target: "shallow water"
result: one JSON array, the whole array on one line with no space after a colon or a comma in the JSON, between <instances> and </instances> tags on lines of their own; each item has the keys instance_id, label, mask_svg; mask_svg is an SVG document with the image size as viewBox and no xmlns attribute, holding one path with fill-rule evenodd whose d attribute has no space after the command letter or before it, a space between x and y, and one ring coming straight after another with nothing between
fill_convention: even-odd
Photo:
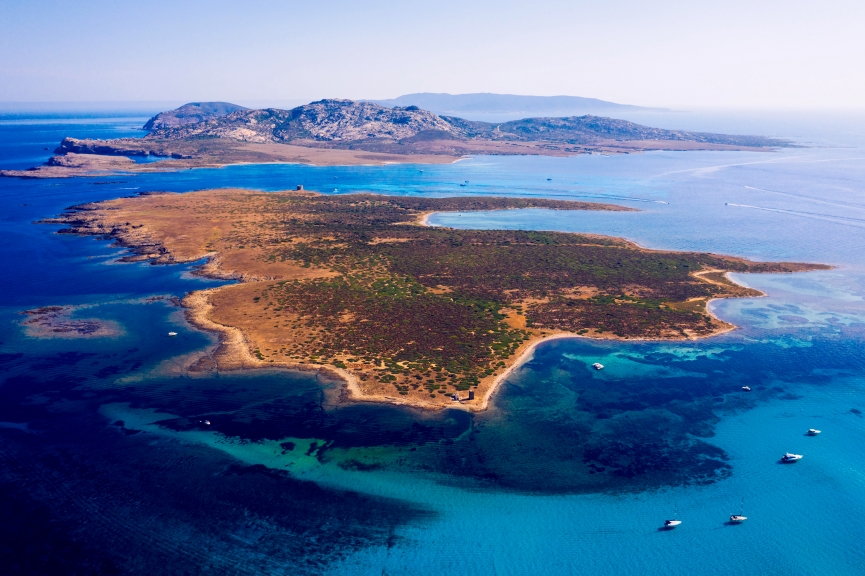
<instances>
[{"instance_id":1,"label":"shallow water","mask_svg":"<svg viewBox=\"0 0 865 576\"><path fill-rule=\"evenodd\" d=\"M19 561L24 573L50 572L51 561L87 573L299 573L478 574L661 573L780 572L810 574L855 574L865 569L865 555L858 544L865 498L865 420L863 249L865 218L865 149L847 134L842 147L795 148L773 153L656 153L616 157L538 158L481 157L443 166L334 167L250 166L77 180L1 180L0 309L0 489L5 513L0 530L8 542L27 541L29 548L10 546L0 562ZM152 190L184 191L225 185L277 190L302 184L309 189L347 193L516 195L601 200L639 208L637 213L528 211L432 215L432 225L551 229L619 235L653 248L712 251L760 259L828 262L835 270L793 275L736 275L738 281L766 292L766 298L712 302L713 312L742 329L707 341L678 343L559 340L542 346L495 395L491 411L473 416L455 410L432 414L387 406L335 404L338 384L284 371L188 377L184 363L212 344L212 338L189 327L168 297L218 283L189 274L194 267L115 263L119 252L103 240L57 235L55 226L32 223L69 205ZM63 136L135 136L137 119L0 121L0 168L22 168L44 160ZM113 339L30 338L22 331L23 310L46 305L74 305L76 316L116 322L123 330ZM724 525L744 496L748 523ZM684 524L672 532L657 530L676 508ZM803 453L803 461L787 467L776 462L783 451ZM815 439L802 435L810 426L825 430ZM588 368L597 360L607 367L599 373Z\"/></svg>"}]
</instances>

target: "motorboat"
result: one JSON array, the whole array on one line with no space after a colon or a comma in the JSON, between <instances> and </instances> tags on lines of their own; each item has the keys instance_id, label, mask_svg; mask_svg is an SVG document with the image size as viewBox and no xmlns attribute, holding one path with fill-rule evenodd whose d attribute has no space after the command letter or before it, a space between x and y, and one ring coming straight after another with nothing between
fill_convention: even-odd
<instances>
[{"instance_id":1,"label":"motorboat","mask_svg":"<svg viewBox=\"0 0 865 576\"><path fill-rule=\"evenodd\" d=\"M818 430L812 428L808 430L807 435L810 436L816 436L820 434L822 430Z\"/></svg>"},{"instance_id":2,"label":"motorboat","mask_svg":"<svg viewBox=\"0 0 865 576\"><path fill-rule=\"evenodd\" d=\"M168 335L170 337L174 337L178 335L178 334L179 333L171 331L173 332L169 332Z\"/></svg>"},{"instance_id":3,"label":"motorboat","mask_svg":"<svg viewBox=\"0 0 865 576\"><path fill-rule=\"evenodd\" d=\"M604 369L604 365L600 363L597 362L591 365L596 370L600 370Z\"/></svg>"},{"instance_id":4,"label":"motorboat","mask_svg":"<svg viewBox=\"0 0 865 576\"><path fill-rule=\"evenodd\" d=\"M785 453L781 458L781 462L786 463L793 463L803 458L803 455L796 454L790 453Z\"/></svg>"},{"instance_id":5,"label":"motorboat","mask_svg":"<svg viewBox=\"0 0 865 576\"><path fill-rule=\"evenodd\" d=\"M742 387L742 389L743 391L750 392L751 390L750 386L746 386L748 385Z\"/></svg>"}]
</instances>

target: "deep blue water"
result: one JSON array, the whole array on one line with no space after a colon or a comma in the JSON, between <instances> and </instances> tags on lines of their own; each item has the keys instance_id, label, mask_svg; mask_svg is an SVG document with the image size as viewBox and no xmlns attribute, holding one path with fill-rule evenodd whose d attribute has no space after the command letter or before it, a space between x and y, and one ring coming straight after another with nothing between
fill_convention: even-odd
<instances>
[{"instance_id":1,"label":"deep blue water","mask_svg":"<svg viewBox=\"0 0 865 576\"><path fill-rule=\"evenodd\" d=\"M0 180L0 370L0 558L8 573L296 573L421 574L724 573L861 574L865 556L859 544L865 504L865 362L863 358L865 249L865 140L855 125L839 139L819 133L820 146L769 153L656 153L615 157L535 158L480 157L445 166L334 167L250 166L92 179L56 180ZM513 227L592 232L624 236L652 248L712 251L759 259L827 262L835 270L793 275L740 275L736 280L767 292L767 298L715 301L712 310L741 329L713 339L685 343L557 341L543 345L499 391L489 412L475 416L453 411L430 414L386 406L334 404L336 384L286 372L189 377L183 367L213 341L187 325L170 297L219 283L193 276L192 267L115 263L120 251L102 240L56 234L57 226L33 223L75 204L155 190L184 191L230 185L275 191L297 185L326 192L369 191L392 194L486 194L605 200L641 209L636 213L526 211L433 215L430 223L460 227ZM143 118L0 120L0 168L24 168L46 160L62 137L136 136ZM75 306L74 316L116 322L116 336L90 339L35 338L23 330L21 311L47 305ZM744 497L747 524L724 525ZM670 533L657 529L676 509L684 524ZM806 455L792 467L776 463L785 450ZM824 430L817 438L803 436L810 426ZM597 360L608 367L600 373L587 368Z\"/></svg>"}]
</instances>

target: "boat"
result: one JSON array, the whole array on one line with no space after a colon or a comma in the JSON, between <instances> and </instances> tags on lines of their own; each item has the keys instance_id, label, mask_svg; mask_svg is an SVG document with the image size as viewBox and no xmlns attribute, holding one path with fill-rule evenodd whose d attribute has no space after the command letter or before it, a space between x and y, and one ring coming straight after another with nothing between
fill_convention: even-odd
<instances>
[{"instance_id":1,"label":"boat","mask_svg":"<svg viewBox=\"0 0 865 576\"><path fill-rule=\"evenodd\" d=\"M730 523L741 523L747 520L747 517L743 515L744 503L744 496L742 502L740 509L740 514L736 515L735 514L730 516Z\"/></svg>"},{"instance_id":2,"label":"boat","mask_svg":"<svg viewBox=\"0 0 865 576\"><path fill-rule=\"evenodd\" d=\"M674 528L682 523L682 521L678 520L678 512L677 507L674 510L674 519L665 520L664 524L664 528L670 529Z\"/></svg>"},{"instance_id":3,"label":"boat","mask_svg":"<svg viewBox=\"0 0 865 576\"><path fill-rule=\"evenodd\" d=\"M751 390L750 386L746 386L748 385L742 387L743 392L744 391L750 392Z\"/></svg>"},{"instance_id":4,"label":"boat","mask_svg":"<svg viewBox=\"0 0 865 576\"><path fill-rule=\"evenodd\" d=\"M807 435L810 436L816 436L820 434L822 430L818 430L812 428L808 430Z\"/></svg>"},{"instance_id":5,"label":"boat","mask_svg":"<svg viewBox=\"0 0 865 576\"><path fill-rule=\"evenodd\" d=\"M459 184L461 187L465 187L466 185L465 183L461 183Z\"/></svg>"},{"instance_id":6,"label":"boat","mask_svg":"<svg viewBox=\"0 0 865 576\"><path fill-rule=\"evenodd\" d=\"M790 453L785 453L781 458L781 462L786 463L793 463L803 458L803 455L796 454Z\"/></svg>"},{"instance_id":7,"label":"boat","mask_svg":"<svg viewBox=\"0 0 865 576\"><path fill-rule=\"evenodd\" d=\"M179 333L171 331L173 332L169 332L168 335L170 337L174 337L178 335L178 334Z\"/></svg>"},{"instance_id":8,"label":"boat","mask_svg":"<svg viewBox=\"0 0 865 576\"><path fill-rule=\"evenodd\" d=\"M591 365L596 370L602 370L604 367L604 365L600 363L597 362Z\"/></svg>"}]
</instances>

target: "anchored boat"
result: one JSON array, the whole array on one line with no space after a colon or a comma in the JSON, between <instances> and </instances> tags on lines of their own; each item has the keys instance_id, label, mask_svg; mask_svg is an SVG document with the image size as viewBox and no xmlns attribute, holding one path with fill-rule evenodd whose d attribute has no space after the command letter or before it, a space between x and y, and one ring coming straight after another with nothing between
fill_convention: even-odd
<instances>
[{"instance_id":1,"label":"anchored boat","mask_svg":"<svg viewBox=\"0 0 865 576\"><path fill-rule=\"evenodd\" d=\"M803 455L796 454L790 453L785 453L781 458L781 462L786 463L793 463L803 458Z\"/></svg>"},{"instance_id":2,"label":"anchored boat","mask_svg":"<svg viewBox=\"0 0 865 576\"><path fill-rule=\"evenodd\" d=\"M677 507L674 510L674 518L669 520L665 520L664 524L664 528L670 529L674 528L682 523L682 521L678 519L678 512Z\"/></svg>"},{"instance_id":3,"label":"anchored boat","mask_svg":"<svg viewBox=\"0 0 865 576\"><path fill-rule=\"evenodd\" d=\"M736 515L735 514L730 516L730 523L741 523L747 520L747 517L743 515L744 503L744 496L742 502L740 509L740 514Z\"/></svg>"},{"instance_id":4,"label":"anchored boat","mask_svg":"<svg viewBox=\"0 0 865 576\"><path fill-rule=\"evenodd\" d=\"M813 429L809 429L807 433L808 436L816 436L820 434L822 432L819 430L815 429L811 428Z\"/></svg>"},{"instance_id":5,"label":"anchored boat","mask_svg":"<svg viewBox=\"0 0 865 576\"><path fill-rule=\"evenodd\" d=\"M604 367L604 365L600 363L597 362L591 365L596 370L602 370Z\"/></svg>"}]
</instances>

